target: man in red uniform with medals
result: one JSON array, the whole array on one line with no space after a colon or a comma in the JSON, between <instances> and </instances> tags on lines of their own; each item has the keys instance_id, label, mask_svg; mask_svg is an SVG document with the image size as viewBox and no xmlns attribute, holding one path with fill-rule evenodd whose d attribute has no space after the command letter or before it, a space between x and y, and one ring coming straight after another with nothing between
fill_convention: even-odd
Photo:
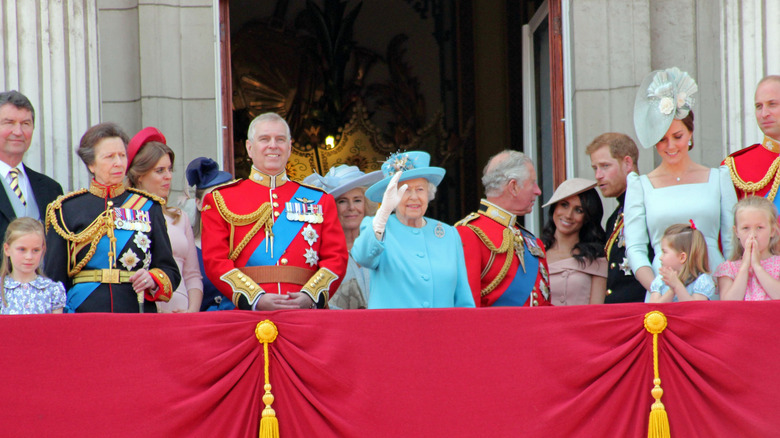
<instances>
[{"instance_id":1,"label":"man in red uniform with medals","mask_svg":"<svg viewBox=\"0 0 780 438\"><path fill-rule=\"evenodd\" d=\"M543 243L530 232L517 224L517 218L531 212L536 198L542 193L536 182L536 172L530 159L518 151L504 151L491 158L485 168L482 180L487 198L481 200L478 212L472 213L455 225L463 244L470 287L477 307L498 306L532 306L549 305L549 278Z\"/></svg>"},{"instance_id":2,"label":"man in red uniform with medals","mask_svg":"<svg viewBox=\"0 0 780 438\"><path fill-rule=\"evenodd\" d=\"M779 206L780 201L776 196L780 182L780 75L765 76L759 83L755 93L755 110L757 122L764 135L763 141L729 155L723 162L729 168L739 200L749 195L763 196Z\"/></svg>"},{"instance_id":3,"label":"man in red uniform with medals","mask_svg":"<svg viewBox=\"0 0 780 438\"><path fill-rule=\"evenodd\" d=\"M206 274L219 290L233 301L238 309L269 310L326 307L329 297L339 286L346 270L347 252L345 239L333 197L314 187L302 185L288 179L285 168L291 153L291 139L288 124L275 112L259 115L250 125L246 147L254 165L248 178L220 186L205 197L202 212L203 235L202 246Z\"/></svg>"}]
</instances>

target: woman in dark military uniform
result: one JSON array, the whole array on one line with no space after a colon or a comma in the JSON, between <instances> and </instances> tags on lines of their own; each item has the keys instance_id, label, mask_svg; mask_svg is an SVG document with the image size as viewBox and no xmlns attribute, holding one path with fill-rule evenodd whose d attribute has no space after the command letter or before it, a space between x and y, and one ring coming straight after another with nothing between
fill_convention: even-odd
<instances>
[{"instance_id":1,"label":"woman in dark military uniform","mask_svg":"<svg viewBox=\"0 0 780 438\"><path fill-rule=\"evenodd\" d=\"M66 312L119 312L123 313L156 312L155 300L168 301L180 280L180 274L172 254L161 205L164 200L140 190L125 187L124 180L127 163L126 150L129 138L116 124L102 123L89 128L82 138L77 152L93 176L89 189L82 189L61 196L49 205L46 215L47 249L45 268L46 275L54 280L63 282L67 290Z\"/></svg>"}]
</instances>

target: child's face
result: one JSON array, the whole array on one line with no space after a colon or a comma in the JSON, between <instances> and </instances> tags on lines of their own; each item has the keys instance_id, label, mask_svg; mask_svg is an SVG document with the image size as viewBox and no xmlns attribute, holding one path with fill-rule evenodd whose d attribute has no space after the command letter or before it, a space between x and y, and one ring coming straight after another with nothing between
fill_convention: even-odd
<instances>
[{"instance_id":1,"label":"child's face","mask_svg":"<svg viewBox=\"0 0 780 438\"><path fill-rule=\"evenodd\" d=\"M39 267L44 251L44 242L42 237L36 233L31 233L20 236L10 244L6 243L3 245L5 253L10 259L14 274L27 275L34 274L36 269Z\"/></svg>"},{"instance_id":2,"label":"child's face","mask_svg":"<svg viewBox=\"0 0 780 438\"><path fill-rule=\"evenodd\" d=\"M765 211L750 207L739 209L736 215L736 219L735 228L737 236L744 249L747 242L751 237L755 237L758 251L765 255L768 251L770 239L777 233L777 225L770 222L770 217Z\"/></svg>"},{"instance_id":3,"label":"child's face","mask_svg":"<svg viewBox=\"0 0 780 438\"><path fill-rule=\"evenodd\" d=\"M669 246L667 239L662 239L661 246L662 253L659 258L662 266L673 269L679 272L683 266L687 257L685 253L676 250Z\"/></svg>"}]
</instances>

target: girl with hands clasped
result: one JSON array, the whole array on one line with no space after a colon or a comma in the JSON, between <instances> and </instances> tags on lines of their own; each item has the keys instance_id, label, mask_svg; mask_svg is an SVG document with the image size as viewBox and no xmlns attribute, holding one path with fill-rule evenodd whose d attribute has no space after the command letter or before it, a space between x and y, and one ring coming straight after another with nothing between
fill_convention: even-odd
<instances>
[{"instance_id":1,"label":"girl with hands clasped","mask_svg":"<svg viewBox=\"0 0 780 438\"><path fill-rule=\"evenodd\" d=\"M780 230L777 210L772 202L763 197L749 196L738 202L735 209L734 233L738 242L730 260L720 264L714 275L717 279L723 300L761 301L780 298L780 260L778 243L780 239Z\"/></svg>"},{"instance_id":2,"label":"girl with hands clasped","mask_svg":"<svg viewBox=\"0 0 780 438\"><path fill-rule=\"evenodd\" d=\"M671 225L665 231L661 241L661 249L659 274L655 278L651 284L649 302L655 303L700 300L709 300L715 292L715 284L709 273L709 268L707 244L703 235L691 220L690 225L682 224Z\"/></svg>"},{"instance_id":3,"label":"girl with hands clasped","mask_svg":"<svg viewBox=\"0 0 780 438\"><path fill-rule=\"evenodd\" d=\"M38 221L28 217L22 217L14 220L10 223L6 231L3 247L4 254L0 270L0 294L2 294L2 305L0 309L0 314L33 314L62 313L66 300L66 293L62 283L53 281L41 275L41 260L45 250L44 226Z\"/></svg>"}]
</instances>

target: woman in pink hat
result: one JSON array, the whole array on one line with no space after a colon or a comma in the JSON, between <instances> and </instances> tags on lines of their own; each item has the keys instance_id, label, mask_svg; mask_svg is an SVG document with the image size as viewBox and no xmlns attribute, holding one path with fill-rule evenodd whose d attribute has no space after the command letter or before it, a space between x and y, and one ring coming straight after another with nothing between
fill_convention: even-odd
<instances>
[{"instance_id":1,"label":"woman in pink hat","mask_svg":"<svg viewBox=\"0 0 780 438\"><path fill-rule=\"evenodd\" d=\"M607 264L604 249L606 237L601 222L603 214L602 203L595 189L597 182L580 178L572 178L561 183L547 203L543 207L549 206L549 218L542 231L541 239L545 246L550 278L550 302L555 305L603 304L606 292Z\"/></svg>"},{"instance_id":2,"label":"woman in pink hat","mask_svg":"<svg viewBox=\"0 0 780 438\"><path fill-rule=\"evenodd\" d=\"M165 205L163 210L174 257L183 279L169 301L158 303L158 310L163 313L199 312L203 296L203 285L201 272L199 267L193 232L187 215L178 208ZM174 153L166 143L165 137L156 127L146 127L132 138L128 146L128 164L127 177L129 185L140 189L162 198L166 203L170 193L174 158Z\"/></svg>"}]
</instances>

